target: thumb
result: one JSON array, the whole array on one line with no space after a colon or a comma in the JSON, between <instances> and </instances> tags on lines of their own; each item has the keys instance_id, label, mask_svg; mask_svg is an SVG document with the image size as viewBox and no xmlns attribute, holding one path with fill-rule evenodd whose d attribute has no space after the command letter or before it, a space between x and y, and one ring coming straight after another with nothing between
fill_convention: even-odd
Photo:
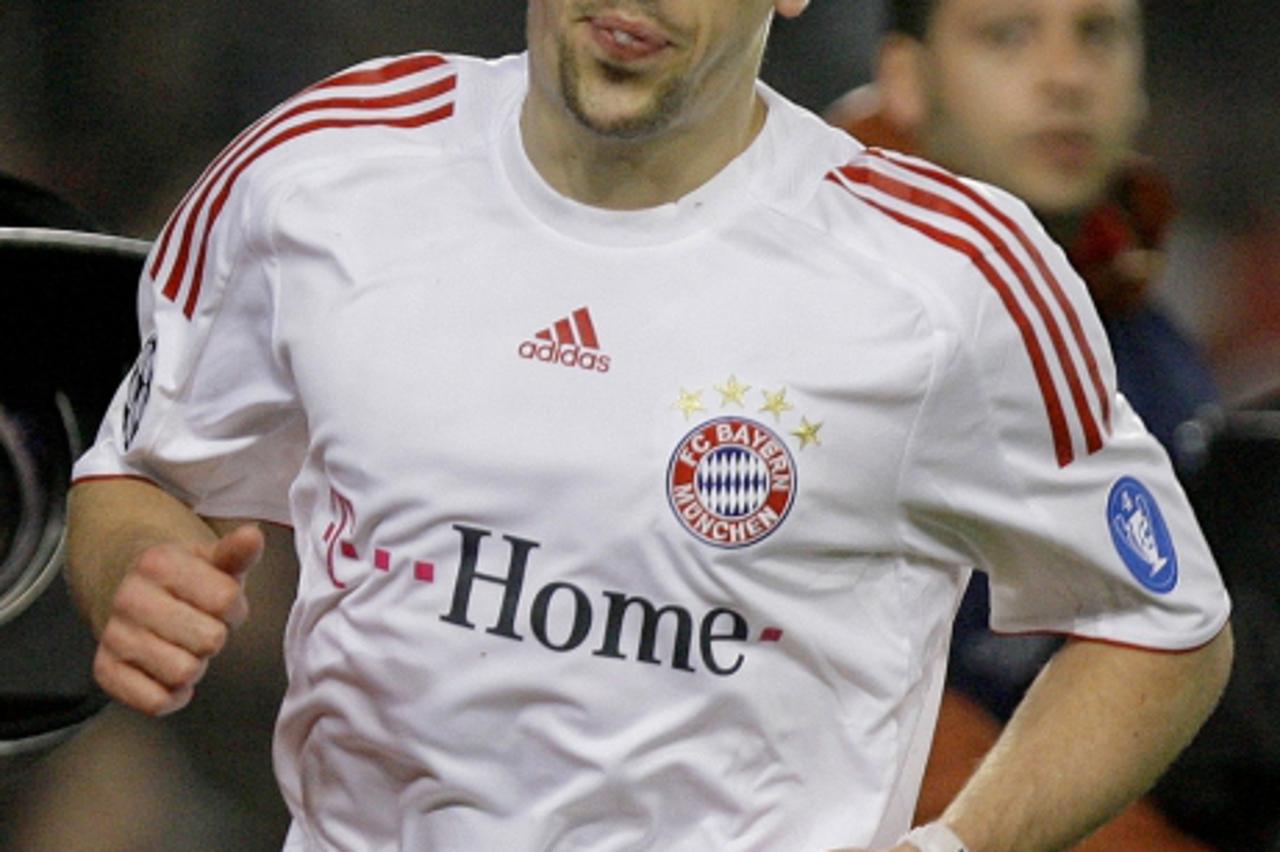
<instances>
[{"instance_id":1,"label":"thumb","mask_svg":"<svg viewBox=\"0 0 1280 852\"><path fill-rule=\"evenodd\" d=\"M780 15L786 18L793 18L799 16L806 8L809 4L809 0L775 0L775 8Z\"/></svg>"},{"instance_id":2,"label":"thumb","mask_svg":"<svg viewBox=\"0 0 1280 852\"><path fill-rule=\"evenodd\" d=\"M232 576L239 578L257 563L261 557L265 544L263 533L256 524L246 523L221 537L215 545L210 560L219 569Z\"/></svg>"}]
</instances>

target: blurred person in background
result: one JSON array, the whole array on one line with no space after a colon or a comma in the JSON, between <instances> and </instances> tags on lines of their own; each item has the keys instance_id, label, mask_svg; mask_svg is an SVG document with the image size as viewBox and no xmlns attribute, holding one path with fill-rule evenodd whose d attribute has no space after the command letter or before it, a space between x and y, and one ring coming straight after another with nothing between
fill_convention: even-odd
<instances>
[{"instance_id":1,"label":"blurred person in background","mask_svg":"<svg viewBox=\"0 0 1280 852\"><path fill-rule=\"evenodd\" d=\"M1196 348L1151 296L1163 268L1162 243L1174 214L1172 190L1164 176L1134 148L1147 111L1141 7L1135 0L889 0L890 29L881 49L875 84L847 95L829 110L829 118L869 144L916 152L955 171L1007 189L1028 203L1086 281L1106 327L1116 359L1119 387L1165 447L1171 447L1175 428L1218 399L1213 379Z\"/></svg>"},{"instance_id":2,"label":"blurred person in background","mask_svg":"<svg viewBox=\"0 0 1280 852\"><path fill-rule=\"evenodd\" d=\"M1135 147L1148 110L1144 81L1143 11L1137 0L888 0L888 31L880 49L875 82L852 91L828 108L827 117L866 143L920 154L955 171L1001 186L1027 201L1084 278L1105 325L1114 352L1120 389L1166 447L1178 456L1177 429L1214 409L1219 396L1207 365L1195 346L1152 295L1165 267L1164 242L1175 212L1171 184ZM1032 677L1061 641L1050 637L997 637L987 629L988 591L983 577L976 575L957 621L947 693L920 814L925 819L940 811L993 740ZM1201 848L1200 840L1174 828L1148 801L1136 806L1089 841L1090 848ZM1187 794L1164 809L1215 843L1229 836L1196 820ZM1229 752L1247 779L1265 784L1270 780L1239 742ZM1261 680L1245 678L1231 687L1252 703ZM1251 633L1268 637L1275 631L1263 622ZM1172 788L1180 783L1177 770L1161 783ZM1258 828L1260 837L1275 829Z\"/></svg>"}]
</instances>

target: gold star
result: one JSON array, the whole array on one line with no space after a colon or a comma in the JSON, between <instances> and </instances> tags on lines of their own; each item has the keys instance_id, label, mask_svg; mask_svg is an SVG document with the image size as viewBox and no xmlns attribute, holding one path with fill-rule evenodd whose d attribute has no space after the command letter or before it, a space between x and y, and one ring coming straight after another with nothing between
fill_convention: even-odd
<instances>
[{"instance_id":1,"label":"gold star","mask_svg":"<svg viewBox=\"0 0 1280 852\"><path fill-rule=\"evenodd\" d=\"M706 410L701 399L703 391L699 390L691 392L681 388L679 398L671 407L681 410L687 419L697 412Z\"/></svg>"},{"instance_id":2,"label":"gold star","mask_svg":"<svg viewBox=\"0 0 1280 852\"><path fill-rule=\"evenodd\" d=\"M801 426L790 433L798 438L800 442L800 449L807 447L810 443L821 446L821 442L818 437L818 434L823 425L823 422L811 423L806 418L802 416L801 421Z\"/></svg>"},{"instance_id":3,"label":"gold star","mask_svg":"<svg viewBox=\"0 0 1280 852\"><path fill-rule=\"evenodd\" d=\"M776 392L771 392L766 389L761 389L765 399L765 404L758 410L772 412L775 418L775 423L779 420L782 412L790 410L794 407L786 401L786 387Z\"/></svg>"},{"instance_id":4,"label":"gold star","mask_svg":"<svg viewBox=\"0 0 1280 852\"><path fill-rule=\"evenodd\" d=\"M731 402L743 407L745 403L745 393L750 390L751 386L740 383L736 376L731 376L726 384L714 386L715 390L722 395L721 407L723 408Z\"/></svg>"}]
</instances>

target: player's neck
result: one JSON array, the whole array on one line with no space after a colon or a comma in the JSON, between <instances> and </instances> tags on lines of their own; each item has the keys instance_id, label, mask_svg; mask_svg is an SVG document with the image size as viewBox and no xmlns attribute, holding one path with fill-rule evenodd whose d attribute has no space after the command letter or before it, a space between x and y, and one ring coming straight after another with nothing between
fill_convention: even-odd
<instances>
[{"instance_id":1,"label":"player's neck","mask_svg":"<svg viewBox=\"0 0 1280 852\"><path fill-rule=\"evenodd\" d=\"M616 210L642 209L676 201L712 178L750 145L764 125L767 109L762 99L754 92L710 116L636 140L619 139L600 135L577 122L563 108L540 97L534 89L525 100L520 123L524 147L532 164L550 186L565 196L588 205Z\"/></svg>"}]
</instances>

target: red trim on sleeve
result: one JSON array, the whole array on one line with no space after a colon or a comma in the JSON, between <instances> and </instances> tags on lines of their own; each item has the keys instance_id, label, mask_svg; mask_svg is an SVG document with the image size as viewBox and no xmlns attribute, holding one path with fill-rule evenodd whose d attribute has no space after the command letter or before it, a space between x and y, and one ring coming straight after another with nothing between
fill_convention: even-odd
<instances>
[{"instance_id":1,"label":"red trim on sleeve","mask_svg":"<svg viewBox=\"0 0 1280 852\"><path fill-rule=\"evenodd\" d=\"M1229 618L1210 638L1194 646L1186 648L1165 648L1130 642L1083 635L1066 631L1042 630L1014 631L1002 631L991 628L990 632L1001 637L1014 638L1024 636L1053 636L1076 641L1096 643L1115 647L1154 653L1175 654L1182 654L1194 652L1204 648L1217 639L1228 627L1230 623Z\"/></svg>"},{"instance_id":2,"label":"red trim on sleeve","mask_svg":"<svg viewBox=\"0 0 1280 852\"><path fill-rule=\"evenodd\" d=\"M82 484L101 481L118 480L131 480L141 482L152 486L160 490L165 491L165 489L153 480L140 475L130 474L99 474L73 478L71 482L72 487Z\"/></svg>"},{"instance_id":3,"label":"red trim on sleeve","mask_svg":"<svg viewBox=\"0 0 1280 852\"><path fill-rule=\"evenodd\" d=\"M185 503L155 481L144 476L133 474L96 474L71 479L72 487L83 484L98 482L118 480L135 481L149 485L168 494L181 502ZM294 529L293 525L259 517L239 515L229 517L210 515L201 517L216 518L223 520L242 520L246 522L259 523L290 531Z\"/></svg>"}]
</instances>

